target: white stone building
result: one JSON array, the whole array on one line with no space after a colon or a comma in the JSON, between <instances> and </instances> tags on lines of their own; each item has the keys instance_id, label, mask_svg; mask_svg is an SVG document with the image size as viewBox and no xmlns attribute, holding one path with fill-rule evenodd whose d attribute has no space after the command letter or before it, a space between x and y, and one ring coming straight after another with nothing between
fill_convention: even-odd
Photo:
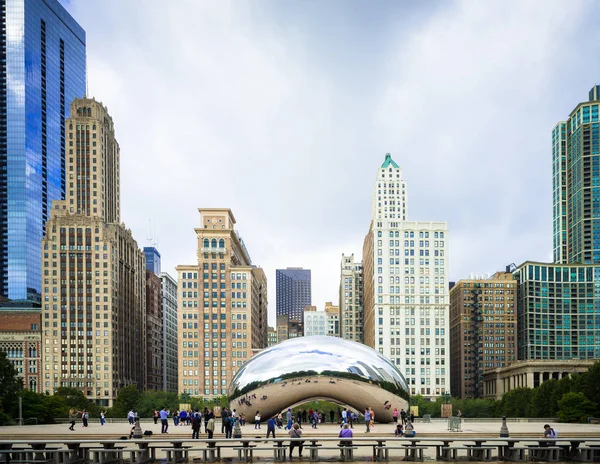
<instances>
[{"instance_id":1,"label":"white stone building","mask_svg":"<svg viewBox=\"0 0 600 464\"><path fill-rule=\"evenodd\" d=\"M364 342L386 356L399 368L406 378L411 393L434 397L449 391L449 338L448 243L448 231L446 222L420 222L406 220L407 205L406 184L402 177L401 169L388 153L384 162L378 171L373 193L371 225L363 246L364 296Z\"/></svg>"}]
</instances>

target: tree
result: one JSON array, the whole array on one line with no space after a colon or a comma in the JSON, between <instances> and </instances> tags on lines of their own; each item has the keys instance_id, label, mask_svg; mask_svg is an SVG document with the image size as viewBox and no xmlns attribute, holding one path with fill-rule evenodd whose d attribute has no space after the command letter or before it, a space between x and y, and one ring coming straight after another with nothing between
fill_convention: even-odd
<instances>
[{"instance_id":1,"label":"tree","mask_svg":"<svg viewBox=\"0 0 600 464\"><path fill-rule=\"evenodd\" d=\"M19 392L22 388L22 381L18 376L18 374L12 363L7 357L6 352L0 352L0 422L4 422L9 419L9 416Z\"/></svg>"},{"instance_id":2,"label":"tree","mask_svg":"<svg viewBox=\"0 0 600 464\"><path fill-rule=\"evenodd\" d=\"M116 398L111 412L113 417L125 417L130 410L134 410L138 408L140 399L140 393L135 385L130 385L121 389L118 394L117 398Z\"/></svg>"},{"instance_id":3,"label":"tree","mask_svg":"<svg viewBox=\"0 0 600 464\"><path fill-rule=\"evenodd\" d=\"M559 417L562 422L585 422L589 416L593 414L597 407L595 403L591 401L582 393L568 392L558 402L558 411Z\"/></svg>"},{"instance_id":4,"label":"tree","mask_svg":"<svg viewBox=\"0 0 600 464\"><path fill-rule=\"evenodd\" d=\"M544 382L538 387L534 389L531 402L530 415L532 417L540 418L551 417L555 417L558 409L557 402L559 398L556 397L555 392L560 388L557 380L551 379Z\"/></svg>"},{"instance_id":5,"label":"tree","mask_svg":"<svg viewBox=\"0 0 600 464\"><path fill-rule=\"evenodd\" d=\"M502 405L501 410L502 415L509 417L530 417L530 406L533 395L533 390L528 388L516 388L504 394L501 401Z\"/></svg>"}]
</instances>

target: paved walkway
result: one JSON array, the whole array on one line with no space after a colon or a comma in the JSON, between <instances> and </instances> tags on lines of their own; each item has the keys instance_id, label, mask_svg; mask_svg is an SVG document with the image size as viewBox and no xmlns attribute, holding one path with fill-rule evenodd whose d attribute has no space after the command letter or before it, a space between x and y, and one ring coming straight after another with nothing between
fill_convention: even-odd
<instances>
[{"instance_id":1,"label":"paved walkway","mask_svg":"<svg viewBox=\"0 0 600 464\"><path fill-rule=\"evenodd\" d=\"M88 428L82 427L80 420L76 423L75 431L68 431L69 424L0 427L0 439L44 437L51 435L60 435L60 438L79 437L89 439L101 436L120 435L129 435L130 427L129 423L108 423L102 426L95 420L91 419ZM463 421L462 430L464 434L478 434L482 436L498 436L501 425L501 419L495 419L482 422ZM442 436L448 434L446 421L434 420L430 423L422 423L417 421L414 426L418 436ZM510 434L530 434L533 438L543 435L543 422L507 422ZM600 424L554 424L550 424L557 429L560 434L580 433L594 434L600 438ZM304 436L337 436L340 430L339 425L327 424L321 424L317 429L313 429L310 425L306 424L302 427ZM370 434L366 434L364 424L355 424L353 429L355 436L393 436L394 424L377 424L374 431ZM191 437L191 428L187 426L173 426L173 422L169 421L169 438L186 438ZM253 424L247 424L241 428L244 437L266 437L266 424L262 424L260 429L255 429ZM150 420L142 420L141 424L142 430L151 430L154 436L160 436L161 427L160 422L156 425ZM220 437L221 426L218 421L215 428L215 438ZM277 436L287 436L287 432L283 429L277 429ZM201 438L207 438L202 426Z\"/></svg>"}]
</instances>

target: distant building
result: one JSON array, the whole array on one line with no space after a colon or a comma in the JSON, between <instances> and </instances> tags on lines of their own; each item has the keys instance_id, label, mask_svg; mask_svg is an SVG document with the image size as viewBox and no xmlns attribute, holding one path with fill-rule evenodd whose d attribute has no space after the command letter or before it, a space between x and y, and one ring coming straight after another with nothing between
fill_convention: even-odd
<instances>
[{"instance_id":1,"label":"distant building","mask_svg":"<svg viewBox=\"0 0 600 464\"><path fill-rule=\"evenodd\" d=\"M516 361L517 347L517 305L516 300L517 288L516 281L510 272L498 272L492 276L463 279L456 283L450 291L450 363L451 392L454 397L463 399L468 398L480 398L483 394L483 378L486 371L507 367Z\"/></svg>"},{"instance_id":2,"label":"distant building","mask_svg":"<svg viewBox=\"0 0 600 464\"><path fill-rule=\"evenodd\" d=\"M407 186L400 167L392 158L390 154L386 154L385 160L379 168L373 188L371 218L368 232L363 243L363 265L364 343L385 356L404 373L411 395L419 394L429 398L442 395L450 390L449 359L449 315L448 268L449 234L446 222L407 221Z\"/></svg>"},{"instance_id":3,"label":"distant building","mask_svg":"<svg viewBox=\"0 0 600 464\"><path fill-rule=\"evenodd\" d=\"M199 208L201 226L195 229L198 263L177 266L178 280L179 340L178 344L179 380L178 392L201 398L207 401L227 395L228 386L235 375L255 352L267 346L267 280L263 270L253 265L243 240L235 229L236 222L231 210L227 208Z\"/></svg>"},{"instance_id":4,"label":"distant building","mask_svg":"<svg viewBox=\"0 0 600 464\"><path fill-rule=\"evenodd\" d=\"M595 264L600 265L600 206L599 195L600 135L598 128L600 121L600 86L596 85L590 90L588 101L580 103L572 110L567 120L559 122L552 131L552 157L554 261L561 264L570 263Z\"/></svg>"},{"instance_id":5,"label":"distant building","mask_svg":"<svg viewBox=\"0 0 600 464\"><path fill-rule=\"evenodd\" d=\"M162 300L162 326L163 348L162 363L163 361L162 374L162 390L169 392L178 392L178 324L177 315L178 311L177 302L177 281L165 272L161 272L160 276L162 288L161 294Z\"/></svg>"},{"instance_id":6,"label":"distant building","mask_svg":"<svg viewBox=\"0 0 600 464\"><path fill-rule=\"evenodd\" d=\"M69 144L66 167L68 174L66 200L54 200L42 244L43 299L44 343L43 359L44 373L44 390L52 393L61 386L80 389L88 399L102 406L111 407L121 388L132 384L142 391L146 388L146 342L145 259L130 231L122 224L120 216L120 153L112 118L101 103L89 98L77 98L71 104L71 116L66 122L66 138ZM90 171L95 176L90 183ZM93 346L94 356L89 355Z\"/></svg>"},{"instance_id":7,"label":"distant building","mask_svg":"<svg viewBox=\"0 0 600 464\"><path fill-rule=\"evenodd\" d=\"M536 388L549 379L559 380L572 374L577 373L587 372L592 365L597 361L593 360L548 360L546 361L519 361L507 367L488 371L483 375L483 397L486 398L500 400L505 393L517 388Z\"/></svg>"},{"instance_id":8,"label":"distant building","mask_svg":"<svg viewBox=\"0 0 600 464\"><path fill-rule=\"evenodd\" d=\"M145 256L146 264L146 269L152 272L158 276L161 272L161 255L155 247L144 247L143 250Z\"/></svg>"},{"instance_id":9,"label":"distant building","mask_svg":"<svg viewBox=\"0 0 600 464\"><path fill-rule=\"evenodd\" d=\"M278 343L277 338L277 333L276 328L268 327L268 347L272 346Z\"/></svg>"},{"instance_id":10,"label":"distant building","mask_svg":"<svg viewBox=\"0 0 600 464\"><path fill-rule=\"evenodd\" d=\"M340 333L340 327L339 306L333 305L332 302L326 302L325 305L324 310L326 314L326 318L327 328L326 335L331 336L339 337Z\"/></svg>"},{"instance_id":11,"label":"distant building","mask_svg":"<svg viewBox=\"0 0 600 464\"><path fill-rule=\"evenodd\" d=\"M86 33L57 0L4 0L0 4L2 26L0 37L2 55L0 73L0 295L15 300L25 300L40 305L43 275L41 268L41 240L44 233L44 226L50 215L52 201L64 198L73 182L69 177L74 173L67 170L67 158L75 156L73 141L66 136L65 121L70 115L70 101L86 94Z\"/></svg>"},{"instance_id":12,"label":"distant building","mask_svg":"<svg viewBox=\"0 0 600 464\"><path fill-rule=\"evenodd\" d=\"M340 338L347 339L363 343L363 280L362 263L354 261L354 254L348 256L342 254L339 294L339 308Z\"/></svg>"},{"instance_id":13,"label":"distant building","mask_svg":"<svg viewBox=\"0 0 600 464\"><path fill-rule=\"evenodd\" d=\"M276 315L287 315L291 323L297 323L299 326L297 331L302 335L303 313L305 307L311 305L311 270L300 268L289 268L285 269L276 269Z\"/></svg>"},{"instance_id":14,"label":"distant building","mask_svg":"<svg viewBox=\"0 0 600 464\"><path fill-rule=\"evenodd\" d=\"M23 305L12 305L5 301L6 305L0 304L0 352L5 352L9 361L13 364L23 382L23 388L42 394L41 385L42 368L41 357L42 350L41 343L41 311L39 307Z\"/></svg>"},{"instance_id":15,"label":"distant building","mask_svg":"<svg viewBox=\"0 0 600 464\"><path fill-rule=\"evenodd\" d=\"M288 316L284 314L285 315L278 315L276 318L276 323L277 343L287 340L289 338L289 323Z\"/></svg>"},{"instance_id":16,"label":"distant building","mask_svg":"<svg viewBox=\"0 0 600 464\"><path fill-rule=\"evenodd\" d=\"M518 360L575 360L600 359L600 318L590 316L593 311L600 306L600 265L568 264L551 264L527 261L519 266L513 273L517 282L518 314Z\"/></svg>"},{"instance_id":17,"label":"distant building","mask_svg":"<svg viewBox=\"0 0 600 464\"><path fill-rule=\"evenodd\" d=\"M146 329L145 333L146 347L146 389L158 391L163 389L163 357L164 349L163 345L164 341L163 337L162 284L160 277L150 270L146 269Z\"/></svg>"},{"instance_id":18,"label":"distant building","mask_svg":"<svg viewBox=\"0 0 600 464\"><path fill-rule=\"evenodd\" d=\"M323 336L327 334L327 313L323 310L319 311L316 306L306 306L304 310L304 336Z\"/></svg>"}]
</instances>

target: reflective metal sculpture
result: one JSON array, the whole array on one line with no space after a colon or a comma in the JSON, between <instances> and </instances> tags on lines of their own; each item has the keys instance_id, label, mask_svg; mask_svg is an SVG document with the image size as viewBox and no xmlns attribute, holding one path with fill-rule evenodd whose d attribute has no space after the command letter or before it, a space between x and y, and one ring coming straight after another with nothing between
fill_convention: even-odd
<instances>
[{"instance_id":1,"label":"reflective metal sculpture","mask_svg":"<svg viewBox=\"0 0 600 464\"><path fill-rule=\"evenodd\" d=\"M230 406L251 420L259 410L263 420L311 399L324 399L348 406L360 414L368 407L372 408L376 422L391 422L394 408L408 410L409 393L404 377L390 361L368 346L341 338L325 336L311 336L291 339L270 347L250 359L240 370L231 382L229 389Z\"/></svg>"}]
</instances>

